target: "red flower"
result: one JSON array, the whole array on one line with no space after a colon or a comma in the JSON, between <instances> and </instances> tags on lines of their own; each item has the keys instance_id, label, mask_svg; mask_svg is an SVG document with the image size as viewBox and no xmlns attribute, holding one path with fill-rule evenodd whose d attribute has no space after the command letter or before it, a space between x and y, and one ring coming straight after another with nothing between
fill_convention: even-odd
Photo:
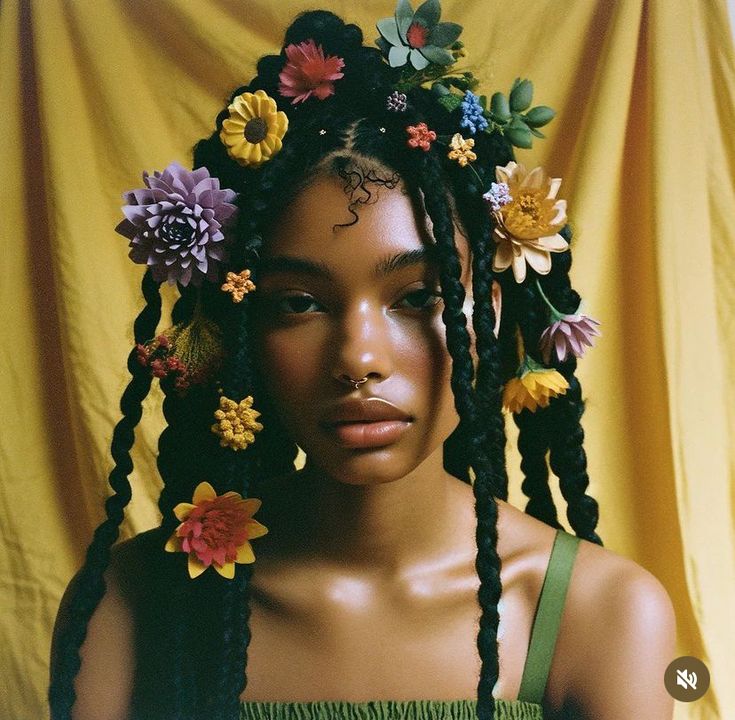
<instances>
[{"instance_id":1,"label":"red flower","mask_svg":"<svg viewBox=\"0 0 735 720\"><path fill-rule=\"evenodd\" d=\"M427 125L423 121L416 126L407 125L406 130L410 136L406 143L413 148L419 147L426 152L430 149L430 143L436 139L436 134L433 130L429 130Z\"/></svg>"},{"instance_id":2,"label":"red flower","mask_svg":"<svg viewBox=\"0 0 735 720\"><path fill-rule=\"evenodd\" d=\"M343 77L343 73L339 72L344 66L344 60L336 56L325 57L322 45L317 46L312 38L301 43L288 45L285 49L288 61L279 76L279 93L285 97L293 97L292 104L304 101L313 94L321 100L325 99L330 95L334 94L334 81Z\"/></svg>"},{"instance_id":3,"label":"red flower","mask_svg":"<svg viewBox=\"0 0 735 720\"><path fill-rule=\"evenodd\" d=\"M249 540L267 534L267 528L251 517L261 506L261 500L253 498L245 499L237 492L227 492L219 497L209 482L202 482L195 488L193 503L179 503L174 509L175 516L182 522L166 543L165 550L171 552L182 551L188 553L188 570L191 578L195 578L212 565L221 576L230 579L234 577L234 563L252 563L255 559Z\"/></svg>"}]
</instances>

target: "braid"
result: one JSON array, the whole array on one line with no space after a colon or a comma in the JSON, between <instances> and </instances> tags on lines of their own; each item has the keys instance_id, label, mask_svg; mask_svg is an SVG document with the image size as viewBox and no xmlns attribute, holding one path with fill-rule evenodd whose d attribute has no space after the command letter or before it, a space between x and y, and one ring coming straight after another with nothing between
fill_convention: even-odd
<instances>
[{"instance_id":1,"label":"braid","mask_svg":"<svg viewBox=\"0 0 735 720\"><path fill-rule=\"evenodd\" d=\"M130 451L134 442L134 429L142 416L142 403L150 390L151 378L149 372L138 363L136 348L129 353L127 364L131 379L121 398L120 405L123 416L114 429L111 450L115 465L107 480L114 491L105 504L107 518L98 526L87 552L85 563L80 572L70 605L71 618L58 642L58 665L49 688L49 699L53 720L64 720L69 717L76 698L73 683L81 665L79 652L86 636L88 623L105 591L104 573L109 563L111 546L117 539L125 508L131 498L131 489L128 477L133 467ZM153 335L160 316L161 303L158 284L148 271L143 277L142 290L146 305L134 321L135 343L143 343Z\"/></svg>"},{"instance_id":2,"label":"braid","mask_svg":"<svg viewBox=\"0 0 735 720\"><path fill-rule=\"evenodd\" d=\"M446 327L447 347L452 358L451 384L458 413L468 429L468 446L475 475L473 486L478 521L476 534L477 548L476 567L480 581L478 596L482 612L479 623L478 649L482 663L478 688L478 717L482 720L492 720L495 713L495 703L492 692L499 675L497 635L499 616L497 607L501 594L500 559L497 553L497 507L493 495L493 474L485 449L484 434L478 426L477 410L473 388L473 365L469 350L469 340L463 308L465 293L461 280L461 268L454 241L454 231L450 213L442 190L443 184L438 160L428 157L421 184L427 212L432 222L439 258L442 293L444 301L443 319Z\"/></svg>"}]
</instances>

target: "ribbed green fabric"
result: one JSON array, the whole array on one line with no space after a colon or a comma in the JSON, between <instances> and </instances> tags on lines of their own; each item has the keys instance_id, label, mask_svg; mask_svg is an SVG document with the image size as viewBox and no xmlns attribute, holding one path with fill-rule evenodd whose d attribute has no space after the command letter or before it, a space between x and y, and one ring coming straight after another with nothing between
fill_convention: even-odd
<instances>
[{"instance_id":1,"label":"ribbed green fabric","mask_svg":"<svg viewBox=\"0 0 735 720\"><path fill-rule=\"evenodd\" d=\"M543 720L542 702L550 668L569 582L580 539L562 530L557 530L542 588L530 638L529 649L521 682L518 700L496 699L496 720ZM357 702L341 701L286 702L265 702L251 701L241 703L240 720L476 720L477 700L447 701L436 700L378 701Z\"/></svg>"},{"instance_id":2,"label":"ribbed green fabric","mask_svg":"<svg viewBox=\"0 0 735 720\"><path fill-rule=\"evenodd\" d=\"M335 701L293 702L241 702L240 720L476 720L476 700L458 700L448 701L426 700L410 700L408 701L379 701L357 702ZM496 699L496 720L544 720L541 706L533 703Z\"/></svg>"},{"instance_id":3,"label":"ribbed green fabric","mask_svg":"<svg viewBox=\"0 0 735 720\"><path fill-rule=\"evenodd\" d=\"M537 704L542 702L552 661L563 609L574 562L581 539L562 530L557 531L539 600L530 639L529 648L520 687L518 699Z\"/></svg>"}]
</instances>

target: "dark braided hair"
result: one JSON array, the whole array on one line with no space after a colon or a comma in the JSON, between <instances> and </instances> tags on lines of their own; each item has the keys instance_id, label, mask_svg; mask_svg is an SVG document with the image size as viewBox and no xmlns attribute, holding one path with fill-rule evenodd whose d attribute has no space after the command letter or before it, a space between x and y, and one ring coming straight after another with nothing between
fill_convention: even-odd
<instances>
[{"instance_id":1,"label":"dark braided hair","mask_svg":"<svg viewBox=\"0 0 735 720\"><path fill-rule=\"evenodd\" d=\"M228 269L252 268L256 279L260 245L294 197L320 174L343 178L354 222L359 220L358 206L372 199L369 185L395 186L397 177L430 218L439 263L446 341L452 364L450 382L460 423L444 447L446 470L473 487L477 517L477 568L481 611L478 648L482 663L478 691L478 717L487 720L496 716L492 691L499 677L497 633L501 562L497 552L497 498L508 499L502 388L518 367L516 329L520 332L528 353L536 357L539 337L547 322L545 306L535 287L535 272L519 285L506 273L496 274L505 298L499 338L494 337L495 316L490 298L493 256L492 223L472 173L447 159L444 145L425 152L407 147L405 126L425 121L440 137L452 135L459 128L459 111L448 112L427 88L410 88L406 112L389 112L384 105L400 76L400 68L390 68L377 49L363 46L362 30L323 10L300 14L286 32L284 46L310 39L346 62L334 96L295 105L278 94L279 75L286 61L285 51L259 59L256 77L231 95L264 90L288 116L289 128L281 150L260 167L243 167L229 157L218 135L228 111L219 113L214 132L194 147L194 167L206 167L224 186L237 192L238 210ZM240 565L232 582L207 571L193 583L182 570L182 555L162 551L166 540L176 528L175 505L190 501L196 485L206 478L219 494L232 490L248 496L276 476L293 469L297 448L282 426L251 356L251 296L234 305L215 284L184 288L173 312L174 323L189 323L198 309L222 328L225 362L215 383L192 386L183 398L168 377L162 380L166 426L159 442L158 469L165 484L159 500L161 527L139 536L145 562L137 568L133 594L138 658L132 705L135 718L238 719L240 698L246 683L252 565ZM547 456L567 501L569 521L578 535L596 543L597 503L585 493L588 481L580 420L584 407L573 357L554 365L570 384L568 392L534 413L525 410L516 416L528 513L554 527L560 527L550 490ZM74 701L73 683L88 622L104 591L102 578L130 490L127 480L132 433L151 378L130 356L128 365L133 377L121 404L125 416L114 432L113 455L118 463L109 480L116 493L108 502L108 518L95 533L73 602L73 619L60 643L62 660L50 691L53 720L67 720ZM230 398L255 397L264 427L252 447L240 453L221 447L209 427L221 393ZM569 283L570 252L554 255L551 272L542 279L543 290L561 312L575 312L579 299ZM500 134L475 136L476 168L487 187L497 165L507 164L513 157L510 145ZM473 361L454 229L466 235L472 255L473 326L477 359ZM136 322L136 342L144 342L153 335L161 308L155 285L146 274L143 287L147 305Z\"/></svg>"}]
</instances>

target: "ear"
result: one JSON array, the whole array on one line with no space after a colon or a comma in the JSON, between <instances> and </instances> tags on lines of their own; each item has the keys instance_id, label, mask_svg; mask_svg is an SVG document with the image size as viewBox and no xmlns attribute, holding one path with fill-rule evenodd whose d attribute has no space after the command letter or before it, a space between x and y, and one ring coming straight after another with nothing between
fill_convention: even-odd
<instances>
[{"instance_id":1,"label":"ear","mask_svg":"<svg viewBox=\"0 0 735 720\"><path fill-rule=\"evenodd\" d=\"M500 284L496 280L492 280L492 302L496 320L495 321L494 334L496 338L498 338L500 325L502 306L502 292Z\"/></svg>"}]
</instances>

